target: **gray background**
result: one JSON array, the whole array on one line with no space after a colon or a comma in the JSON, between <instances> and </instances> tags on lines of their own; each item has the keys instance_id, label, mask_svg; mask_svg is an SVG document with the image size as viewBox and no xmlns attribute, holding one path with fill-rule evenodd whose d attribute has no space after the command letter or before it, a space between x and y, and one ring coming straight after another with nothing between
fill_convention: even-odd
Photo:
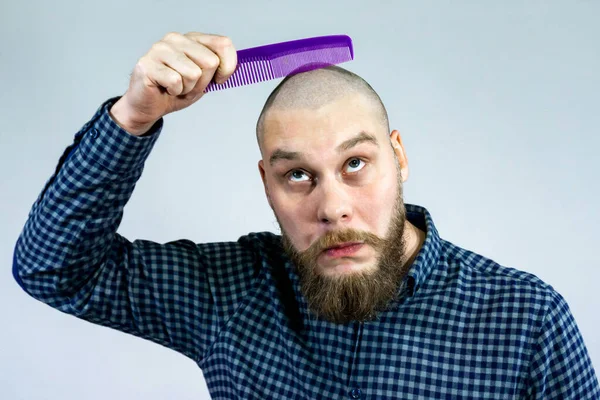
<instances>
[{"instance_id":1,"label":"gray background","mask_svg":"<svg viewBox=\"0 0 600 400\"><path fill-rule=\"evenodd\" d=\"M344 66L368 79L387 104L393 128L401 130L412 173L405 187L406 201L428 207L443 238L508 265L533 273L555 287L569 302L597 370L600 366L598 237L600 233L598 174L600 63L600 4L596 1L423 1L419 2L345 1L162 1L158 0L53 2L37 1L3 1L0 6L0 166L1 170L0 281L0 399L190 399L209 398L200 369L189 359L158 345L67 316L31 299L11 279L12 250L31 206L72 137L106 98L123 93L134 62L168 31L200 31L230 35L238 49L285 40L328 34L348 34L354 39L356 60ZM251 231L278 229L265 199L256 165L259 155L254 136L254 124L264 101L278 81L270 82L210 94L192 107L166 118L165 128L128 205L119 232L131 239L141 238L164 242L185 237L198 242L232 240Z\"/></svg>"}]
</instances>

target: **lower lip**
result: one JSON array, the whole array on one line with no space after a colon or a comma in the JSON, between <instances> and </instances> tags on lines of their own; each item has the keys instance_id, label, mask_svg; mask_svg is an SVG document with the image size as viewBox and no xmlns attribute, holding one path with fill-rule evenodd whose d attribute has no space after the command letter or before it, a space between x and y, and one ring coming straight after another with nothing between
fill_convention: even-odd
<instances>
[{"instance_id":1,"label":"lower lip","mask_svg":"<svg viewBox=\"0 0 600 400\"><path fill-rule=\"evenodd\" d=\"M349 246L340 247L329 249L325 251L326 255L333 258L345 257L350 256L357 252L363 245L361 242L356 244L348 245Z\"/></svg>"}]
</instances>

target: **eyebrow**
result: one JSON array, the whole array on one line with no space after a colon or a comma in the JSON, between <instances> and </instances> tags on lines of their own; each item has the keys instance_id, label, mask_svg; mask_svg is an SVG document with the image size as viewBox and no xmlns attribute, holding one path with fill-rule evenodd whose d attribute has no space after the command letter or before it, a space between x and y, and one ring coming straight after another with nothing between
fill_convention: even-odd
<instances>
[{"instance_id":1,"label":"eyebrow","mask_svg":"<svg viewBox=\"0 0 600 400\"><path fill-rule=\"evenodd\" d=\"M374 135L361 131L358 135L343 142L337 146L336 150L340 153L348 150L360 144L365 142L373 144L378 147L379 147L377 140ZM276 162L282 160L298 160L304 158L303 154L299 152L293 152L280 149L276 149L271 156L269 162L272 167Z\"/></svg>"},{"instance_id":2,"label":"eyebrow","mask_svg":"<svg viewBox=\"0 0 600 400\"><path fill-rule=\"evenodd\" d=\"M291 152L280 149L276 149L273 153L270 158L270 164L271 166L278 161L283 160L297 160L301 158L303 158L301 153L297 152Z\"/></svg>"},{"instance_id":3,"label":"eyebrow","mask_svg":"<svg viewBox=\"0 0 600 400\"><path fill-rule=\"evenodd\" d=\"M358 135L343 142L337 147L337 151L340 152L346 151L357 145L361 143L368 142L373 144L379 147L377 140L374 135L361 131Z\"/></svg>"}]
</instances>

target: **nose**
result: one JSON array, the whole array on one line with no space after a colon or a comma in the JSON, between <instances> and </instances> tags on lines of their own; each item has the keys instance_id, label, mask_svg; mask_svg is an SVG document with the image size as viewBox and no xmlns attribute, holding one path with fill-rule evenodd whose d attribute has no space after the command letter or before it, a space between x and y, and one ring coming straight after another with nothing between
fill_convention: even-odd
<instances>
[{"instance_id":1,"label":"nose","mask_svg":"<svg viewBox=\"0 0 600 400\"><path fill-rule=\"evenodd\" d=\"M321 185L317 188L318 196L317 200L318 204L317 218L321 222L328 225L336 225L345 223L350 221L352 217L352 208L349 194L343 184L334 179L331 179L326 182L320 181Z\"/></svg>"}]
</instances>

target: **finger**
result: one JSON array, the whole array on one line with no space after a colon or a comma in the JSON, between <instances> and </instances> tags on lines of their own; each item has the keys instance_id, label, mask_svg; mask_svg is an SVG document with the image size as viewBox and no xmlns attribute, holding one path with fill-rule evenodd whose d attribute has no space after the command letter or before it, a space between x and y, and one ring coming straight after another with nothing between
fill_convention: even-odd
<instances>
[{"instance_id":1,"label":"finger","mask_svg":"<svg viewBox=\"0 0 600 400\"><path fill-rule=\"evenodd\" d=\"M179 49L169 43L162 41L157 43L153 46L151 58L158 62L163 64L175 71L182 77L183 89L180 94L186 94L193 90L203 73L202 69L194 62L190 59Z\"/></svg>"},{"instance_id":2,"label":"finger","mask_svg":"<svg viewBox=\"0 0 600 400\"><path fill-rule=\"evenodd\" d=\"M237 66L237 52L230 38L229 37L216 35L204 34L196 32L185 33L185 36L198 43L202 44L216 54L219 58L220 62L215 74L215 81L218 83L222 83L231 76Z\"/></svg>"},{"instance_id":3,"label":"finger","mask_svg":"<svg viewBox=\"0 0 600 400\"><path fill-rule=\"evenodd\" d=\"M174 47L201 68L202 72L200 79L196 82L195 87L187 94L194 96L204 91L205 87L209 84L221 62L217 54L216 54L207 47L196 41L186 36L176 33L169 33L163 40Z\"/></svg>"},{"instance_id":4,"label":"finger","mask_svg":"<svg viewBox=\"0 0 600 400\"><path fill-rule=\"evenodd\" d=\"M150 60L145 63L144 67L146 71L146 76L150 83L154 85L162 88L167 91L168 94L172 96L177 96L181 94L183 90L183 77L176 71L160 62L154 60Z\"/></svg>"}]
</instances>

